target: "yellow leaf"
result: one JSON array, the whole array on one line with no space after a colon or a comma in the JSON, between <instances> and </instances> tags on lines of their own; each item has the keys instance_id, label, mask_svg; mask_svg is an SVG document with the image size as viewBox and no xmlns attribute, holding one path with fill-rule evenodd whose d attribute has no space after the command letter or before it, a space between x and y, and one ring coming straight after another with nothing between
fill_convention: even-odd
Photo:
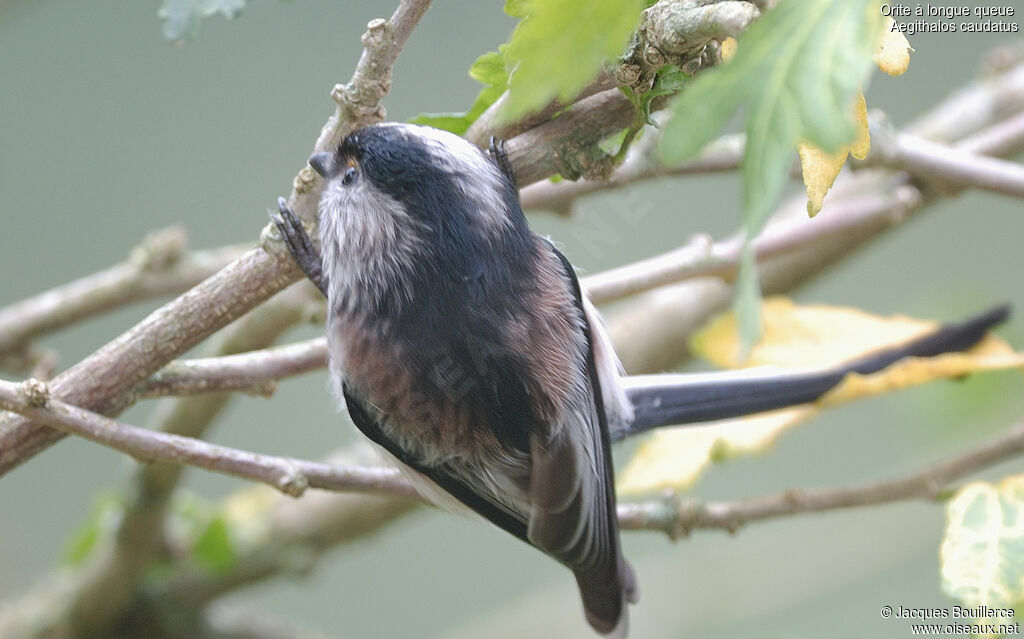
<instances>
[{"instance_id":1,"label":"yellow leaf","mask_svg":"<svg viewBox=\"0 0 1024 639\"><path fill-rule=\"evenodd\" d=\"M643 494L668 489L682 490L689 489L712 462L761 452L770 447L781 433L809 418L818 411L812 404L769 412L739 420L725 420L702 426L685 426L659 429L644 441L619 476L617 491L621 494Z\"/></svg>"},{"instance_id":2,"label":"yellow leaf","mask_svg":"<svg viewBox=\"0 0 1024 639\"><path fill-rule=\"evenodd\" d=\"M816 415L822 409L843 402L945 378L954 378L975 372L1024 367L1024 353L1015 353L1006 343L991 334L967 353L952 353L930 358L908 358L870 376L851 374L816 403L695 427L662 428L646 439L620 475L618 488L624 494L647 493L667 489L684 490L690 488L713 461L762 452L770 447L781 434ZM831 367L877 350L904 343L937 329L937 323L900 316L882 318L856 309L824 306L798 307L786 298L774 297L765 300L763 316L766 336L742 365L810 369ZM738 343L735 316L728 312L709 323L693 340L694 351L724 368L741 367L736 358Z\"/></svg>"},{"instance_id":3,"label":"yellow leaf","mask_svg":"<svg viewBox=\"0 0 1024 639\"><path fill-rule=\"evenodd\" d=\"M846 376L842 382L819 400L820 404L827 406L919 385L942 378L958 378L972 373L1024 367L1024 353L1007 353L985 356L978 355L977 348L993 349L1006 346L1004 342L990 335L977 347L966 353L950 353L928 358L907 358L877 373L865 376L852 373Z\"/></svg>"},{"instance_id":4,"label":"yellow leaf","mask_svg":"<svg viewBox=\"0 0 1024 639\"><path fill-rule=\"evenodd\" d=\"M875 64L883 71L892 76L899 76L907 70L910 60L910 54L913 50L903 33L893 28L896 22L888 16L874 57Z\"/></svg>"},{"instance_id":5,"label":"yellow leaf","mask_svg":"<svg viewBox=\"0 0 1024 639\"><path fill-rule=\"evenodd\" d=\"M961 488L946 506L947 525L940 553L942 570L942 585L947 594L974 610L983 607L1006 610L1018 607L1024 602L1024 476L1013 476L1005 479L995 485L983 482L973 482ZM1012 619L998 618L1000 614L994 611L976 619L982 623L1012 623Z\"/></svg>"},{"instance_id":6,"label":"yellow leaf","mask_svg":"<svg viewBox=\"0 0 1024 639\"><path fill-rule=\"evenodd\" d=\"M737 356L739 342L734 314L730 312L720 315L694 336L691 344L694 351L720 368L734 368L769 365L790 368L816 368L830 366L885 346L908 341L935 329L939 324L898 315L888 318L879 317L857 309L819 305L796 306L789 298L774 296L764 300L763 312L764 336L761 342L751 350L748 360L741 362Z\"/></svg>"},{"instance_id":7,"label":"yellow leaf","mask_svg":"<svg viewBox=\"0 0 1024 639\"><path fill-rule=\"evenodd\" d=\"M870 138L868 129L867 112L864 96L860 93L855 101L856 137L851 144L832 153L827 153L814 145L804 142L798 143L798 151L801 162L803 178L808 194L807 211L813 217L823 208L823 200L844 165L849 154L858 159L865 159L870 149ZM909 67L909 54L912 49L905 37L898 29L893 30L894 20L887 16L884 28L880 36L877 50L874 59L879 68L891 75L901 75Z\"/></svg>"},{"instance_id":8,"label":"yellow leaf","mask_svg":"<svg viewBox=\"0 0 1024 639\"><path fill-rule=\"evenodd\" d=\"M856 127L856 137L850 144L833 153L829 153L807 142L800 142L797 148L801 162L803 180L808 193L807 211L812 218L821 210L825 196L843 167L849 153L859 159L865 159L870 148L870 137L868 127L866 104L863 94L859 92L854 103Z\"/></svg>"},{"instance_id":9,"label":"yellow leaf","mask_svg":"<svg viewBox=\"0 0 1024 639\"><path fill-rule=\"evenodd\" d=\"M855 100L854 104L856 124L856 136L849 148L851 155L855 158L861 160L865 159L870 149L870 136L865 97L860 93Z\"/></svg>"}]
</instances>

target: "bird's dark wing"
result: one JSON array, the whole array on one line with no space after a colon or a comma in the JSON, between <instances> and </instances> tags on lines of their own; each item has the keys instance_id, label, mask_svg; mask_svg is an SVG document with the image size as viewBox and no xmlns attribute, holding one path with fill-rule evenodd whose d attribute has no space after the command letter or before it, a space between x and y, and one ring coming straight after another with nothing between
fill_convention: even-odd
<instances>
[{"instance_id":1,"label":"bird's dark wing","mask_svg":"<svg viewBox=\"0 0 1024 639\"><path fill-rule=\"evenodd\" d=\"M589 622L601 633L624 634L626 625L626 602L635 600L635 585L631 569L621 555L608 426L594 351L593 331L588 322L578 281L569 262L553 246L549 249L555 254L573 291L586 340L586 370L573 391L576 396L565 411L565 422L552 438L542 440L538 435L532 440L531 457L529 540L572 569L575 573Z\"/></svg>"},{"instance_id":2,"label":"bird's dark wing","mask_svg":"<svg viewBox=\"0 0 1024 639\"><path fill-rule=\"evenodd\" d=\"M574 571L588 621L601 633L621 635L627 626L626 602L635 599L633 573L621 556L607 421L594 353L592 331L588 322L578 281L568 261L550 245L551 254L546 256L572 294L583 337L579 360L585 364L574 383L569 404L562 409L562 422L530 436L528 454L529 474L527 513L511 507L495 492L494 483L473 480L472 471L449 462L428 465L393 440L379 421L378 411L352 387L342 387L351 418L362 433L397 459L494 524L551 556Z\"/></svg>"},{"instance_id":3,"label":"bird's dark wing","mask_svg":"<svg viewBox=\"0 0 1024 639\"><path fill-rule=\"evenodd\" d=\"M351 391L347 386L343 386L343 393L350 416L355 424L366 437L383 448L405 465L428 478L448 493L471 509L511 534L528 543L526 522L519 516L470 488L454 475L447 472L443 466L435 467L428 466L413 457L385 435L376 419L372 417L364 401Z\"/></svg>"}]
</instances>

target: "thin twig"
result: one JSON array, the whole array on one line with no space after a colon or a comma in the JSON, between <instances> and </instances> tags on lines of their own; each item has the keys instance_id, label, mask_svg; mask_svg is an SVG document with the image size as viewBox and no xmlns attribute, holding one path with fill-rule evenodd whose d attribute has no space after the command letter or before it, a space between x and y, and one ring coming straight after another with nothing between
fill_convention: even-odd
<instances>
[{"instance_id":1,"label":"thin twig","mask_svg":"<svg viewBox=\"0 0 1024 639\"><path fill-rule=\"evenodd\" d=\"M660 139L659 131L648 130L640 141L634 144L622 165L607 180L549 181L540 181L521 190L522 208L550 210L563 215L570 215L574 204L577 199L588 194L619 189L641 181L663 177L730 171L738 168L744 152L745 136L741 134L726 135L709 144L695 159L674 167L664 165L658 156L656 140Z\"/></svg>"},{"instance_id":2,"label":"thin twig","mask_svg":"<svg viewBox=\"0 0 1024 639\"><path fill-rule=\"evenodd\" d=\"M909 134L892 132L884 125L872 126L872 149L866 162L904 171L927 182L940 184L941 188L954 187L984 189L1024 199L1024 166L1011 162L966 151L958 148L929 141ZM1013 149L1004 137L998 141L999 148Z\"/></svg>"},{"instance_id":3,"label":"thin twig","mask_svg":"<svg viewBox=\"0 0 1024 639\"><path fill-rule=\"evenodd\" d=\"M336 467L323 463L259 454L209 443L194 438L152 431L119 422L52 397L45 384L35 379L20 383L0 381L0 407L16 412L44 424L123 452L143 462L162 461L188 465L264 483L292 496L299 496L309 487L334 490L384 492L414 496L416 491L393 469L371 468L357 469Z\"/></svg>"},{"instance_id":4,"label":"thin twig","mask_svg":"<svg viewBox=\"0 0 1024 639\"><path fill-rule=\"evenodd\" d=\"M322 337L302 342L233 355L183 360L172 362L141 385L138 392L144 397L167 395L186 395L215 392L240 391L268 395L275 389L277 380L324 368L327 361L326 338Z\"/></svg>"},{"instance_id":5,"label":"thin twig","mask_svg":"<svg viewBox=\"0 0 1024 639\"><path fill-rule=\"evenodd\" d=\"M141 300L185 291L222 268L245 250L238 246L191 252L187 251L187 240L184 230L173 227L149 234L131 253L128 259L105 270L84 277L0 309L0 358L28 347L32 339L109 310Z\"/></svg>"},{"instance_id":6,"label":"thin twig","mask_svg":"<svg viewBox=\"0 0 1024 639\"><path fill-rule=\"evenodd\" d=\"M822 489L796 489L744 500L705 503L673 494L661 500L622 504L618 507L622 528L629 530L654 530L663 532L673 539L687 535L693 529L721 529L733 532L750 522L796 514L887 503L915 499L933 500L941 496L952 482L1024 453L1024 421L978 445L914 472L895 479L854 486Z\"/></svg>"},{"instance_id":7,"label":"thin twig","mask_svg":"<svg viewBox=\"0 0 1024 639\"><path fill-rule=\"evenodd\" d=\"M385 468L345 468L323 463L251 453L184 437L154 432L117 422L49 397L44 384L31 379L23 383L0 382L0 406L20 412L49 425L103 444L144 460L158 460L190 465L265 483L289 495L299 496L308 486L339 491L382 493L422 499L397 470ZM658 501L620 505L619 514L625 530L660 530L675 538L697 528L717 528L734 531L747 522L793 514L884 503L909 499L934 499L951 482L1024 452L1024 422L959 454L898 479L857 486L815 490L792 490L779 494L732 502L699 503L674 496Z\"/></svg>"},{"instance_id":8,"label":"thin twig","mask_svg":"<svg viewBox=\"0 0 1024 639\"><path fill-rule=\"evenodd\" d=\"M1014 114L1019 112L1024 101L1024 60L1017 58L1012 64L996 73L959 88L928 112L917 118L906 128L906 132L928 140L948 143L962 139Z\"/></svg>"},{"instance_id":9,"label":"thin twig","mask_svg":"<svg viewBox=\"0 0 1024 639\"><path fill-rule=\"evenodd\" d=\"M987 155L997 157L1009 157L1024 147L1024 105L1018 114L981 130L957 143L957 148L969 153Z\"/></svg>"},{"instance_id":10,"label":"thin twig","mask_svg":"<svg viewBox=\"0 0 1024 639\"><path fill-rule=\"evenodd\" d=\"M686 245L673 251L583 278L582 283L594 303L605 303L665 285L700 277L714 276L729 279L737 272L743 242L738 235L713 244L708 236L696 236ZM902 211L894 210L893 201L907 208L917 206L920 197L916 190L909 187L900 187L886 197L870 193L858 198L851 198L831 207L827 215L819 216L812 220L792 220L771 226L755 240L754 247L759 260L786 254L796 248L811 245L826 239L843 237L851 228L862 226L868 221L879 216L901 215Z\"/></svg>"}]
</instances>

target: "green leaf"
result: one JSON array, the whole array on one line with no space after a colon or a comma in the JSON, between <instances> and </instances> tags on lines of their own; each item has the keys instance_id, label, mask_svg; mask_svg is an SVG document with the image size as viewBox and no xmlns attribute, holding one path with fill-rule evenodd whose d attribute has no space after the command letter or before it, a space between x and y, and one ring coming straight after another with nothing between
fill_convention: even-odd
<instances>
[{"instance_id":1,"label":"green leaf","mask_svg":"<svg viewBox=\"0 0 1024 639\"><path fill-rule=\"evenodd\" d=\"M940 554L942 567L942 587L948 595L964 603L967 607L1018 608L1024 601L1024 490L1024 476L1008 477L996 485L983 482L974 482L961 488L947 506L947 527ZM985 618L984 622L998 622L1003 620Z\"/></svg>"},{"instance_id":2,"label":"green leaf","mask_svg":"<svg viewBox=\"0 0 1024 639\"><path fill-rule=\"evenodd\" d=\"M644 123L651 126L658 126L651 116L651 104L655 98L674 94L681 90L689 76L676 66L667 65L656 73L655 81L651 89L642 95L640 99L640 106Z\"/></svg>"},{"instance_id":3,"label":"green leaf","mask_svg":"<svg viewBox=\"0 0 1024 639\"><path fill-rule=\"evenodd\" d=\"M421 113L409 119L409 123L420 125L428 126L452 132L458 135L464 135L466 131L474 120L469 118L468 113L443 112L441 113Z\"/></svg>"},{"instance_id":4,"label":"green leaf","mask_svg":"<svg viewBox=\"0 0 1024 639\"><path fill-rule=\"evenodd\" d=\"M199 27L202 19L216 14L220 14L229 19L236 17L245 7L248 0L164 0L158 11L158 16L163 22L163 33L165 38L173 44L180 44L193 39L198 35Z\"/></svg>"},{"instance_id":5,"label":"green leaf","mask_svg":"<svg viewBox=\"0 0 1024 639\"><path fill-rule=\"evenodd\" d=\"M529 0L506 0L504 7L504 12L509 16L520 19L526 17L528 10L528 6Z\"/></svg>"},{"instance_id":6,"label":"green leaf","mask_svg":"<svg viewBox=\"0 0 1024 639\"><path fill-rule=\"evenodd\" d=\"M526 16L515 29L507 50L507 61L513 70L509 79L509 98L500 115L508 121L541 108L555 98L568 102L597 76L604 62L621 54L646 4L641 0L526 0ZM513 9L520 13L524 5L515 1Z\"/></svg>"},{"instance_id":7,"label":"green leaf","mask_svg":"<svg viewBox=\"0 0 1024 639\"><path fill-rule=\"evenodd\" d=\"M748 239L743 247L737 279L734 288L734 307L738 321L738 329L740 340L740 360L746 360L752 347L760 340L762 333L762 302L755 254L752 245Z\"/></svg>"},{"instance_id":8,"label":"green leaf","mask_svg":"<svg viewBox=\"0 0 1024 639\"><path fill-rule=\"evenodd\" d=\"M781 197L798 141L805 140L830 152L851 141L855 134L852 104L871 67L872 57L883 25L878 0L782 0L744 33L735 56L729 63L703 73L688 86L673 106L673 116L666 126L659 150L667 163L677 164L697 153L722 130L740 106L746 106L746 149L742 164L744 225L748 241L756 236ZM756 306L749 297L757 281L741 270L737 298L745 312L753 312ZM745 336L751 336L757 318L741 318ZM744 259L747 269L753 260Z\"/></svg>"},{"instance_id":9,"label":"green leaf","mask_svg":"<svg viewBox=\"0 0 1024 639\"><path fill-rule=\"evenodd\" d=\"M102 539L112 533L121 517L123 507L119 498L112 494L103 494L96 498L93 507L86 520L72 535L66 543L62 554L61 563L66 566L74 566L79 564L90 556Z\"/></svg>"},{"instance_id":10,"label":"green leaf","mask_svg":"<svg viewBox=\"0 0 1024 639\"><path fill-rule=\"evenodd\" d=\"M501 52L489 52L479 56L469 70L470 77L484 85L468 111L461 113L420 114L410 119L411 123L431 126L449 131L462 136L472 123L505 92L508 82L508 73L504 57Z\"/></svg>"},{"instance_id":11,"label":"green leaf","mask_svg":"<svg viewBox=\"0 0 1024 639\"><path fill-rule=\"evenodd\" d=\"M237 559L229 528L223 516L217 515L211 519L191 548L191 555L200 566L215 574L221 574L233 567Z\"/></svg>"}]
</instances>

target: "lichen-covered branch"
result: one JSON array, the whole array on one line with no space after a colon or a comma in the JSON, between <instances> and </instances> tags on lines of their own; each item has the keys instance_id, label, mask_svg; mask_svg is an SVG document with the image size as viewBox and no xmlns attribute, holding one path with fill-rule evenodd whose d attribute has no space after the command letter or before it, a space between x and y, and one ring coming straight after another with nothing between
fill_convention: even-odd
<instances>
[{"instance_id":1,"label":"lichen-covered branch","mask_svg":"<svg viewBox=\"0 0 1024 639\"><path fill-rule=\"evenodd\" d=\"M761 15L755 4L740 0L722 0L715 2L696 2L692 0L661 0L645 10L628 49L616 71L618 79L638 93L649 91L653 84L655 73L667 64L672 64L691 74L717 59L717 43L728 37L736 37Z\"/></svg>"}]
</instances>

